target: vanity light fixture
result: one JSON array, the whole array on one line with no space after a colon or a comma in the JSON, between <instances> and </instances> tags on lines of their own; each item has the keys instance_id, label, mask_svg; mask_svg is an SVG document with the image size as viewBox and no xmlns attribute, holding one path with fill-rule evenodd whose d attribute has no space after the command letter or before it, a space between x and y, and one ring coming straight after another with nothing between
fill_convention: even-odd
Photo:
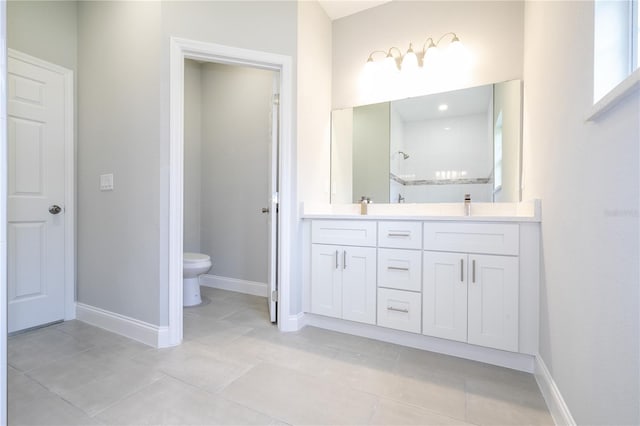
<instances>
[{"instance_id":1,"label":"vanity light fixture","mask_svg":"<svg viewBox=\"0 0 640 426\"><path fill-rule=\"evenodd\" d=\"M381 53L385 55L384 61L393 65L399 70L413 68L424 68L429 59L438 54L439 46L442 41L448 36L452 36L448 47L453 50L461 50L462 44L458 36L452 32L448 32L443 35L436 41L431 37L427 38L423 45L422 50L416 52L413 48L412 42L404 55L398 47L391 47L388 51L376 50L371 52L367 60L367 65L371 64L375 62L374 55Z\"/></svg>"}]
</instances>

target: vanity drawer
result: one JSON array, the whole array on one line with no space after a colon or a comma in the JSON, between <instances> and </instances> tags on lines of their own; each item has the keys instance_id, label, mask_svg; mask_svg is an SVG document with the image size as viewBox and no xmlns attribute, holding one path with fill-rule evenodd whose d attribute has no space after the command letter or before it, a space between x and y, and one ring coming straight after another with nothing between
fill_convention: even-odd
<instances>
[{"instance_id":1,"label":"vanity drawer","mask_svg":"<svg viewBox=\"0 0 640 426\"><path fill-rule=\"evenodd\" d=\"M378 272L378 287L383 287L420 292L421 290L421 280L422 252L417 250L385 249L378 249L378 260L377 264Z\"/></svg>"},{"instance_id":2,"label":"vanity drawer","mask_svg":"<svg viewBox=\"0 0 640 426\"><path fill-rule=\"evenodd\" d=\"M345 245L375 247L377 242L376 221L341 220L314 220L312 223L311 237L312 243L327 244Z\"/></svg>"},{"instance_id":3,"label":"vanity drawer","mask_svg":"<svg viewBox=\"0 0 640 426\"><path fill-rule=\"evenodd\" d=\"M378 247L396 248L417 249L422 249L422 222L412 222L404 221L390 222L382 221L378 223Z\"/></svg>"},{"instance_id":4,"label":"vanity drawer","mask_svg":"<svg viewBox=\"0 0 640 426\"><path fill-rule=\"evenodd\" d=\"M416 333L420 333L421 319L421 294L415 292L378 288L378 295L377 325L385 327Z\"/></svg>"},{"instance_id":5,"label":"vanity drawer","mask_svg":"<svg viewBox=\"0 0 640 426\"><path fill-rule=\"evenodd\" d=\"M424 222L423 249L428 250L507 255L519 255L519 224L492 224L458 223Z\"/></svg>"}]
</instances>

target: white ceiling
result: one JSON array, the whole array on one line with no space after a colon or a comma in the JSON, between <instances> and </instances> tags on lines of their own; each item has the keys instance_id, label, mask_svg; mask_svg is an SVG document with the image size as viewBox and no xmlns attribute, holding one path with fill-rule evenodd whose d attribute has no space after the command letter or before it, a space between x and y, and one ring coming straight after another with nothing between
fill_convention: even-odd
<instances>
[{"instance_id":1,"label":"white ceiling","mask_svg":"<svg viewBox=\"0 0 640 426\"><path fill-rule=\"evenodd\" d=\"M477 87L430 95L400 100L392 102L392 106L404 122L428 120L483 113L487 113L492 98L493 90L493 85L486 85ZM439 111L438 106L444 104L448 106L447 111Z\"/></svg>"},{"instance_id":2,"label":"white ceiling","mask_svg":"<svg viewBox=\"0 0 640 426\"><path fill-rule=\"evenodd\" d=\"M360 12L364 10L378 6L393 0L319 0L320 5L325 11L330 19L334 20Z\"/></svg>"}]
</instances>

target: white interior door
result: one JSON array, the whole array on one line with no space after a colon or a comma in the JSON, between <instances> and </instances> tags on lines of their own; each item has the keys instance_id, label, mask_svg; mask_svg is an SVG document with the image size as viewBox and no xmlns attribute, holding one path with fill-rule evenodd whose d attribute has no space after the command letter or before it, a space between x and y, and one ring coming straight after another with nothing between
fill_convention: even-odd
<instances>
[{"instance_id":1,"label":"white interior door","mask_svg":"<svg viewBox=\"0 0 640 426\"><path fill-rule=\"evenodd\" d=\"M9 332L16 331L64 319L65 315L65 223L64 212L65 190L65 79L64 75L34 64L10 52L8 59L8 200L8 320Z\"/></svg>"},{"instance_id":2,"label":"white interior door","mask_svg":"<svg viewBox=\"0 0 640 426\"><path fill-rule=\"evenodd\" d=\"M277 323L277 306L278 294L277 290L278 270L277 266L278 262L277 256L278 250L278 169L279 127L279 72L274 72L273 95L273 99L271 111L271 133L269 154L269 189L268 226L268 294L270 318L271 322Z\"/></svg>"}]
</instances>

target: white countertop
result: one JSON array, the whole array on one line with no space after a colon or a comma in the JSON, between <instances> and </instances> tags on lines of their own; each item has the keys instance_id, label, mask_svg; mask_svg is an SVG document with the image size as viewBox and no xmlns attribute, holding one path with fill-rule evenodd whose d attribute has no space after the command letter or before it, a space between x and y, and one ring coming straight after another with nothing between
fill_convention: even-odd
<instances>
[{"instance_id":1,"label":"white countertop","mask_svg":"<svg viewBox=\"0 0 640 426\"><path fill-rule=\"evenodd\" d=\"M464 203L435 203L413 204L408 203L394 204L368 204L368 215L360 215L360 204L303 204L302 219L339 219L362 220L410 220L455 221L502 222L541 222L541 206L540 199L517 203L471 203L471 216L464 216Z\"/></svg>"}]
</instances>

